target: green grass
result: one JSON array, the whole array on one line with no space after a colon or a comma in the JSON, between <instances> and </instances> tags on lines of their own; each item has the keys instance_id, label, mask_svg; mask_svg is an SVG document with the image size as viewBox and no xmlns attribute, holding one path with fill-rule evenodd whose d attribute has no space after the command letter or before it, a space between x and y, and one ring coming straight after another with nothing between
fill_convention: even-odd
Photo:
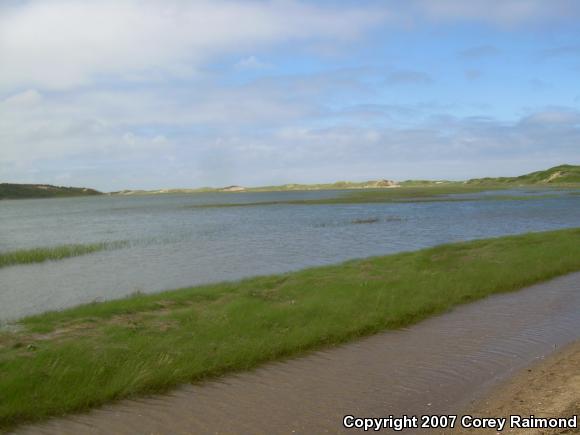
<instances>
[{"instance_id":1,"label":"green grass","mask_svg":"<svg viewBox=\"0 0 580 435\"><path fill-rule=\"evenodd\" d=\"M82 306L60 312L53 312L23 319L18 330L0 332L0 427L7 428L19 423L86 409L117 399L167 390L176 385L253 367L266 361L297 355L313 349L333 345L383 330L405 326L458 305L497 293L510 291L580 269L580 228L451 244L419 251L352 261L333 266L314 268L292 273L248 279L236 282L188 288L151 295L138 295L125 299Z\"/></svg>"},{"instance_id":2,"label":"green grass","mask_svg":"<svg viewBox=\"0 0 580 435\"><path fill-rule=\"evenodd\" d=\"M61 260L66 258L88 254L104 250L121 248L127 245L127 242L104 242L106 243L83 244L74 244L43 248L38 248L5 252L0 252L0 268L14 265L38 263L53 260Z\"/></svg>"}]
</instances>

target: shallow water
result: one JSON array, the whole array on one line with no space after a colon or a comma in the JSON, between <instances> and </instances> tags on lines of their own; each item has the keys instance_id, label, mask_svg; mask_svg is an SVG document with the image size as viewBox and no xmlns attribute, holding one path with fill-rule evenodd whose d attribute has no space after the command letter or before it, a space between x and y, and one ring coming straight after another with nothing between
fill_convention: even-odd
<instances>
[{"instance_id":1,"label":"shallow water","mask_svg":"<svg viewBox=\"0 0 580 435\"><path fill-rule=\"evenodd\" d=\"M464 412L469 403L518 370L580 337L580 272L513 293L500 295L458 308L449 313L428 319L407 329L382 333L357 342L289 361L268 364L251 372L232 375L199 385L184 386L168 395L125 401L82 415L57 419L40 425L21 428L18 434L175 434L307 434L342 433L342 419L346 414L361 417L386 417L393 415L455 414ZM426 430L410 430L403 433L426 433Z\"/></svg>"},{"instance_id":2,"label":"shallow water","mask_svg":"<svg viewBox=\"0 0 580 435\"><path fill-rule=\"evenodd\" d=\"M337 191L140 196L128 197L114 196L37 200L0 201L0 251L73 243L128 240L131 247L41 264L12 266L0 269L0 321L89 302L122 297L137 291L149 292L257 275L284 272L311 266L335 263L349 259L416 249L448 242L570 227L580 225L580 196L567 195L524 201L486 201L320 205L275 205L251 207L197 208L191 206L229 202L246 202L325 198L348 193ZM535 194L527 191L505 191L512 194ZM373 223L352 223L365 220L378 220Z\"/></svg>"}]
</instances>

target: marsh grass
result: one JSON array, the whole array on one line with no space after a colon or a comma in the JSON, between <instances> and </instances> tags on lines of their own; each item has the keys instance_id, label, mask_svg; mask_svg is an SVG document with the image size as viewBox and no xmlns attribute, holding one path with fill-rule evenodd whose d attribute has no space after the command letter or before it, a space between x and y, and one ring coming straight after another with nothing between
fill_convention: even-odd
<instances>
[{"instance_id":1,"label":"marsh grass","mask_svg":"<svg viewBox=\"0 0 580 435\"><path fill-rule=\"evenodd\" d=\"M500 184L496 185L478 185L453 183L453 184L405 187L384 189L362 189L350 191L332 198L292 200L284 200L230 203L203 204L188 206L188 208L213 208L246 207L281 205L324 205L341 204L396 203L443 202L492 201L538 200L563 197L562 195L551 193L555 188L561 188L561 186L545 187L537 187L546 193L542 195L499 195L461 196L456 195L469 195L484 192L490 192L511 189L515 187ZM579 193L573 191L568 194L574 195Z\"/></svg>"},{"instance_id":2,"label":"marsh grass","mask_svg":"<svg viewBox=\"0 0 580 435\"><path fill-rule=\"evenodd\" d=\"M49 260L54 261L61 260L66 258L84 255L109 249L118 249L127 246L129 242L121 241L109 242L89 244L77 244L63 245L52 247L30 249L4 252L0 252L0 268L10 266L21 264L28 264L44 262Z\"/></svg>"},{"instance_id":3,"label":"marsh grass","mask_svg":"<svg viewBox=\"0 0 580 435\"><path fill-rule=\"evenodd\" d=\"M306 205L329 204L350 204L365 203L388 202L413 202L466 200L464 199L455 199L446 195L458 194L475 193L484 191L495 190L495 188L488 186L483 187L477 186L470 186L458 184L417 187L386 188L380 189L365 189L353 190L332 198L292 200L284 200L232 203L203 204L191 206L188 208L211 208L244 207L276 205ZM497 187L498 190L503 187Z\"/></svg>"},{"instance_id":4,"label":"marsh grass","mask_svg":"<svg viewBox=\"0 0 580 435\"><path fill-rule=\"evenodd\" d=\"M118 399L165 391L181 383L197 381L234 371L246 370L266 361L298 355L314 349L334 345L387 329L405 326L458 305L497 293L511 291L580 269L580 228L443 245L419 251L352 261L332 266L312 268L297 272L183 289L82 306L58 312L52 312L23 319L19 329L0 332L0 427L6 428L19 423L82 410Z\"/></svg>"}]
</instances>

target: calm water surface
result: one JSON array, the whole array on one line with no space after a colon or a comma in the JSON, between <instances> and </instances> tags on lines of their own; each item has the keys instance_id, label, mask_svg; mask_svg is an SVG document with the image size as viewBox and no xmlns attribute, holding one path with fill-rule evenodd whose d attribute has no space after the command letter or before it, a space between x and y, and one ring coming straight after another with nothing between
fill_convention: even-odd
<instances>
[{"instance_id":1,"label":"calm water surface","mask_svg":"<svg viewBox=\"0 0 580 435\"><path fill-rule=\"evenodd\" d=\"M0 252L18 249L74 243L127 240L131 245L123 249L106 251L56 262L0 268L0 321L88 302L122 297L137 291L152 292L197 284L236 279L254 275L284 272L311 266L335 263L348 259L417 249L446 242L580 226L580 195L520 201L482 201L387 204L297 205L277 205L253 207L207 208L191 207L197 205L230 202L276 201L332 197L346 192L320 191L316 192L298 192L102 197L38 200L0 201ZM353 220L378 219L374 224L355 224Z\"/></svg>"}]
</instances>

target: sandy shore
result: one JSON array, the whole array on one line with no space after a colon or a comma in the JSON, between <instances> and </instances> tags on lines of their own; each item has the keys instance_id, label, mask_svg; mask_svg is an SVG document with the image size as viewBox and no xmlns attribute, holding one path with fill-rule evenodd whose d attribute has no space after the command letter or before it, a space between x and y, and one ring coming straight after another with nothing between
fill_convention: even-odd
<instances>
[{"instance_id":1,"label":"sandy shore","mask_svg":"<svg viewBox=\"0 0 580 435\"><path fill-rule=\"evenodd\" d=\"M479 416L506 417L513 415L544 417L571 417L580 413L580 341L577 341L536 364L522 371L517 375L496 389L484 399L471 408L468 413ZM548 434L580 433L580 429L561 429L557 430L537 429L511 429L507 428L501 433L533 435ZM498 433L494 430L483 430L458 430L452 433L475 433L483 435Z\"/></svg>"}]
</instances>

